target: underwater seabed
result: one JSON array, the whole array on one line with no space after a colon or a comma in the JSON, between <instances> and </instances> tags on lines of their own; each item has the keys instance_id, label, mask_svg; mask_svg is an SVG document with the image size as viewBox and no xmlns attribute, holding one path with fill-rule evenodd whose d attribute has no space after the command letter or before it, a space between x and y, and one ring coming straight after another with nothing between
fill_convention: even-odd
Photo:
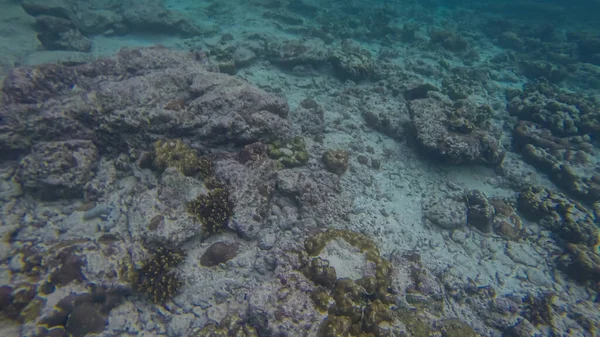
<instances>
[{"instance_id":1,"label":"underwater seabed","mask_svg":"<svg viewBox=\"0 0 600 337\"><path fill-rule=\"evenodd\" d=\"M455 337L596 336L600 327L600 263L598 217L600 210L600 170L596 136L600 136L600 31L576 8L568 10L559 3L497 1L493 3L385 1L357 2L293 0L171 2L130 0L89 2L22 0L0 2L1 103L0 108L0 336L298 336L333 337L434 336Z\"/></svg>"}]
</instances>

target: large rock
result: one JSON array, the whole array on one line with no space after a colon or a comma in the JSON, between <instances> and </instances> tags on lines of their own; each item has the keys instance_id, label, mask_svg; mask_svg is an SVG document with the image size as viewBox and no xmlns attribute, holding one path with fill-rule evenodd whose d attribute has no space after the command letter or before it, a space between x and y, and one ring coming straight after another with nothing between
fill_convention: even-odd
<instances>
[{"instance_id":1,"label":"large rock","mask_svg":"<svg viewBox=\"0 0 600 337\"><path fill-rule=\"evenodd\" d=\"M504 156L498 146L499 141L487 132L480 129L471 130L463 132L454 131L449 119L449 107L440 99L430 98L412 100L408 102L408 106L413 125L416 132L418 144L428 153L434 157L453 164L477 163L498 164Z\"/></svg>"},{"instance_id":2,"label":"large rock","mask_svg":"<svg viewBox=\"0 0 600 337\"><path fill-rule=\"evenodd\" d=\"M164 6L163 1L159 0L140 1L138 0L126 0L121 7L123 17L125 24L133 30L142 31L155 31L163 33L174 33L191 36L201 33L200 28L190 19L175 11L168 10Z\"/></svg>"},{"instance_id":3,"label":"large rock","mask_svg":"<svg viewBox=\"0 0 600 337\"><path fill-rule=\"evenodd\" d=\"M20 2L22 7L29 15L35 16L42 15L47 15L66 19L70 19L74 12L74 0L24 0Z\"/></svg>"},{"instance_id":4,"label":"large rock","mask_svg":"<svg viewBox=\"0 0 600 337\"><path fill-rule=\"evenodd\" d=\"M61 142L41 142L36 144L31 153L20 160L18 178L25 190L45 199L52 199L64 197L78 198L83 196L84 186L93 177L93 170L98 159L98 151L92 142L83 140L74 140Z\"/></svg>"},{"instance_id":5,"label":"large rock","mask_svg":"<svg viewBox=\"0 0 600 337\"><path fill-rule=\"evenodd\" d=\"M38 38L43 47L49 50L67 50L84 52L88 52L91 48L92 44L90 40L83 36L79 30L77 30L70 20L58 17L45 15L40 15L36 17L36 22L35 26L38 31Z\"/></svg>"},{"instance_id":6,"label":"large rock","mask_svg":"<svg viewBox=\"0 0 600 337\"><path fill-rule=\"evenodd\" d=\"M66 50L89 51L91 44L86 35L90 35L107 33L114 34L124 34L130 31L156 31L191 36L201 33L200 27L191 19L178 12L167 9L161 1L155 0L146 1L130 0L120 2L104 1L83 2L71 0L24 0L20 4L26 12L35 17L37 22L36 27L42 45L49 50ZM48 20L54 23L62 22L61 26L54 24L47 24Z\"/></svg>"},{"instance_id":7,"label":"large rock","mask_svg":"<svg viewBox=\"0 0 600 337\"><path fill-rule=\"evenodd\" d=\"M6 77L2 91L3 105L0 109L3 122L0 126L0 158L12 158L29 152L38 142L51 142L78 139L93 141L100 151L113 153L149 147L154 140L161 138L178 138L197 146L240 146L258 141L268 143L276 139L287 138L290 126L285 119L289 109L285 100L255 88L243 81L227 75L208 72L193 53L180 53L161 48L144 49L122 49L115 58L98 60L87 64L74 66L56 65L16 68Z\"/></svg>"}]
</instances>

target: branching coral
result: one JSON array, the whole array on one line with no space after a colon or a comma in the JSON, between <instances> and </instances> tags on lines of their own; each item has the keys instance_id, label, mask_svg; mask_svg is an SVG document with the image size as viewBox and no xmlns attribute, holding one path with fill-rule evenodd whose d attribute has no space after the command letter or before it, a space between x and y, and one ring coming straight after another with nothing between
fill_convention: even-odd
<instances>
[{"instance_id":1,"label":"branching coral","mask_svg":"<svg viewBox=\"0 0 600 337\"><path fill-rule=\"evenodd\" d=\"M155 304L162 304L172 299L179 291L184 282L176 270L177 266L185 259L185 252L180 249L171 249L163 247L159 247L151 258L149 258L137 272L137 278L135 284L135 288L140 292L148 296Z\"/></svg>"},{"instance_id":2,"label":"branching coral","mask_svg":"<svg viewBox=\"0 0 600 337\"><path fill-rule=\"evenodd\" d=\"M188 211L200 220L204 229L204 234L208 236L222 231L225 229L233 213L233 205L230 199L229 190L225 187L218 187L209 191L208 194L201 195L193 201L188 204Z\"/></svg>"}]
</instances>

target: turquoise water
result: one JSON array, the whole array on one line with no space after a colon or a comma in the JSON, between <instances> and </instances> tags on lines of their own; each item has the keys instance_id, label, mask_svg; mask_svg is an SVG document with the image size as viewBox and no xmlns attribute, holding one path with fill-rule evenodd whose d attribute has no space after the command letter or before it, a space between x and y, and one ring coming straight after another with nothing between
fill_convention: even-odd
<instances>
[{"instance_id":1,"label":"turquoise water","mask_svg":"<svg viewBox=\"0 0 600 337\"><path fill-rule=\"evenodd\" d=\"M216 1L0 0L0 336L275 336L342 337L425 336L597 336L600 328L600 231L600 166L597 144L600 128L600 4L596 1L330 1L292 0Z\"/></svg>"}]
</instances>

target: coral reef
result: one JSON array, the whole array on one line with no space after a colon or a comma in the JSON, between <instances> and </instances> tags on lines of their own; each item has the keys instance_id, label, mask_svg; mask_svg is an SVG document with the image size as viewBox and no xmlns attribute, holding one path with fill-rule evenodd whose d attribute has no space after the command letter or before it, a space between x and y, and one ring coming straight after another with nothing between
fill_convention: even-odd
<instances>
[{"instance_id":1,"label":"coral reef","mask_svg":"<svg viewBox=\"0 0 600 337\"><path fill-rule=\"evenodd\" d=\"M210 189L208 193L199 196L194 200L188 204L188 209L189 213L195 216L203 224L203 233L206 237L225 230L233 213L233 204L231 200L228 188L224 187L215 187L217 188Z\"/></svg>"},{"instance_id":2,"label":"coral reef","mask_svg":"<svg viewBox=\"0 0 600 337\"><path fill-rule=\"evenodd\" d=\"M267 153L270 158L275 159L284 167L289 168L303 165L309 160L304 138L300 136L297 136L286 142L277 141L272 143L267 146Z\"/></svg>"},{"instance_id":3,"label":"coral reef","mask_svg":"<svg viewBox=\"0 0 600 337\"><path fill-rule=\"evenodd\" d=\"M205 179L212 176L214 173L212 162L207 158L198 156L197 152L184 143L180 139L170 140L163 139L156 141L153 145L153 162L155 167L160 170L164 170L168 167L175 167L183 174L187 176L192 176L197 173L199 173L201 177Z\"/></svg>"},{"instance_id":4,"label":"coral reef","mask_svg":"<svg viewBox=\"0 0 600 337\"><path fill-rule=\"evenodd\" d=\"M0 136L0 156L16 157L27 153L39 143L63 140L65 135L74 140L93 140L99 152L120 155L125 148L136 149L148 145L147 135L156 134L165 139L179 137L184 144L194 143L204 147L222 144L241 146L259 141L269 143L289 136L289 124L285 119L290 109L284 99L260 90L241 80L234 79L227 75L206 71L195 53L181 53L158 47L137 49L127 48L120 50L115 57L88 64L71 66L51 64L13 69L6 78L2 88L3 104L0 108L3 119L3 130ZM183 110L168 110L164 108L169 102L187 97ZM88 88L92 95L82 95L72 87ZM127 93L135 91L141 94L133 101ZM32 105L50 98L54 99L44 103L44 107ZM68 108L60 104L70 101ZM30 139L32 134L37 135L35 139Z\"/></svg>"},{"instance_id":5,"label":"coral reef","mask_svg":"<svg viewBox=\"0 0 600 337\"><path fill-rule=\"evenodd\" d=\"M332 229L315 235L305 240L305 247L308 261L304 271L305 275L316 284L323 286L312 296L316 308L324 308L325 303L331 302L328 311L328 316L320 325L318 336L360 336L371 333L375 336L381 336L380 325L384 322L391 322L393 316L388 305L393 302L389 293L391 266L388 262L380 257L379 251L372 241L363 235L349 231ZM330 266L318 256L328 243L333 240L342 240L359 249L364 254L366 259L374 264L375 271L373 275L354 280L345 278L338 278L334 268ZM327 296L331 299L326 300Z\"/></svg>"},{"instance_id":6,"label":"coral reef","mask_svg":"<svg viewBox=\"0 0 600 337\"><path fill-rule=\"evenodd\" d=\"M140 269L136 271L137 275L134 284L135 289L149 297L155 304L164 304L178 294L183 284L183 281L177 270L177 266L185 259L186 255L184 251L180 249L170 249L160 245L152 254L152 256L145 261Z\"/></svg>"},{"instance_id":7,"label":"coral reef","mask_svg":"<svg viewBox=\"0 0 600 337\"><path fill-rule=\"evenodd\" d=\"M594 146L591 139L600 134L599 116L594 101L576 93L568 93L551 84L544 81L539 81L526 84L522 91L510 92L507 108L511 114L518 117L520 121L513 130L515 147L521 151L525 160L550 175L553 181L584 202L592 203L600 199L600 167L593 155L594 151Z\"/></svg>"},{"instance_id":8,"label":"coral reef","mask_svg":"<svg viewBox=\"0 0 600 337\"><path fill-rule=\"evenodd\" d=\"M519 209L524 215L531 217L552 231L561 239L569 243L580 244L584 244L591 248L596 247L600 239L600 233L595 223L595 214L577 202L570 199L563 194L540 187L528 187L521 192L518 199Z\"/></svg>"},{"instance_id":9,"label":"coral reef","mask_svg":"<svg viewBox=\"0 0 600 337\"><path fill-rule=\"evenodd\" d=\"M338 175L345 173L348 168L348 164L349 156L347 150L335 149L331 149L324 152L322 156L322 161L325 166L329 171Z\"/></svg>"}]
</instances>

